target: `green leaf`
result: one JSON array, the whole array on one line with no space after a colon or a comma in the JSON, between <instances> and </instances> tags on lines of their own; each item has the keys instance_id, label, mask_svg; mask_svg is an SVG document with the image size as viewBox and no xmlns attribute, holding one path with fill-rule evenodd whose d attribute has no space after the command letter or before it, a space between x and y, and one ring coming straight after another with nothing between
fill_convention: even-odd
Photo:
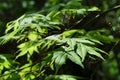
<instances>
[{"instance_id":1,"label":"green leaf","mask_svg":"<svg viewBox=\"0 0 120 80\"><path fill-rule=\"evenodd\" d=\"M76 43L74 40L75 39L68 39L67 41L68 47L69 45L68 49L70 50L74 50Z\"/></svg>"},{"instance_id":2,"label":"green leaf","mask_svg":"<svg viewBox=\"0 0 120 80\"><path fill-rule=\"evenodd\" d=\"M35 32L30 32L28 36L28 39L32 41L33 41L37 40L38 36L37 32L33 31Z\"/></svg>"},{"instance_id":3,"label":"green leaf","mask_svg":"<svg viewBox=\"0 0 120 80\"><path fill-rule=\"evenodd\" d=\"M69 14L73 13L71 14L75 14L78 13L76 14L83 16L81 15L85 15L87 10L85 9L64 9L61 11L65 13L66 12Z\"/></svg>"},{"instance_id":4,"label":"green leaf","mask_svg":"<svg viewBox=\"0 0 120 80\"><path fill-rule=\"evenodd\" d=\"M70 31L66 31L62 33L63 37L63 38L70 37L76 32L79 30L68 30Z\"/></svg>"},{"instance_id":5,"label":"green leaf","mask_svg":"<svg viewBox=\"0 0 120 80\"><path fill-rule=\"evenodd\" d=\"M78 30L72 29L74 30L69 30L62 33L63 38L67 38L70 37L68 38L72 37L76 32L79 36L84 34L86 32L83 30Z\"/></svg>"},{"instance_id":6,"label":"green leaf","mask_svg":"<svg viewBox=\"0 0 120 80\"><path fill-rule=\"evenodd\" d=\"M33 64L29 63L26 63L26 64L20 67L20 69L23 69L31 66Z\"/></svg>"},{"instance_id":7,"label":"green leaf","mask_svg":"<svg viewBox=\"0 0 120 80\"><path fill-rule=\"evenodd\" d=\"M96 51L95 50L94 48L86 46L87 50L89 54L94 55L102 59L103 61L104 59L101 55L101 54Z\"/></svg>"},{"instance_id":8,"label":"green leaf","mask_svg":"<svg viewBox=\"0 0 120 80\"><path fill-rule=\"evenodd\" d=\"M47 20L48 19L51 19L52 17L53 16L54 16L57 11L52 11L46 15Z\"/></svg>"},{"instance_id":9,"label":"green leaf","mask_svg":"<svg viewBox=\"0 0 120 80\"><path fill-rule=\"evenodd\" d=\"M95 47L94 49L97 51L105 54L108 55L108 53L100 49Z\"/></svg>"},{"instance_id":10,"label":"green leaf","mask_svg":"<svg viewBox=\"0 0 120 80\"><path fill-rule=\"evenodd\" d=\"M84 61L87 54L87 50L85 46L83 45L85 44L78 44L77 47L76 52L82 59L82 63Z\"/></svg>"},{"instance_id":11,"label":"green leaf","mask_svg":"<svg viewBox=\"0 0 120 80\"><path fill-rule=\"evenodd\" d=\"M90 39L90 41L95 42L95 43L103 45L103 43L102 43L98 40L94 39Z\"/></svg>"},{"instance_id":12,"label":"green leaf","mask_svg":"<svg viewBox=\"0 0 120 80\"><path fill-rule=\"evenodd\" d=\"M76 10L78 15L81 15L79 14L85 15L87 10L85 9L80 9Z\"/></svg>"},{"instance_id":13,"label":"green leaf","mask_svg":"<svg viewBox=\"0 0 120 80\"><path fill-rule=\"evenodd\" d=\"M94 6L94 7L91 8L86 11L100 11L100 9L99 8Z\"/></svg>"},{"instance_id":14,"label":"green leaf","mask_svg":"<svg viewBox=\"0 0 120 80\"><path fill-rule=\"evenodd\" d=\"M85 79L82 77L80 77L72 75L67 75L63 74L65 75L50 75L45 78L45 80L74 80Z\"/></svg>"},{"instance_id":15,"label":"green leaf","mask_svg":"<svg viewBox=\"0 0 120 80\"><path fill-rule=\"evenodd\" d=\"M39 48L42 50L48 50L54 43L54 41L52 40L49 40L45 41L45 43Z\"/></svg>"},{"instance_id":16,"label":"green leaf","mask_svg":"<svg viewBox=\"0 0 120 80\"><path fill-rule=\"evenodd\" d=\"M52 35L45 38L45 39L49 40L53 40L58 41L59 40L61 35Z\"/></svg>"},{"instance_id":17,"label":"green leaf","mask_svg":"<svg viewBox=\"0 0 120 80\"><path fill-rule=\"evenodd\" d=\"M22 80L33 80L35 77L36 76L32 73L30 73L28 74L23 77L22 76Z\"/></svg>"},{"instance_id":18,"label":"green leaf","mask_svg":"<svg viewBox=\"0 0 120 80\"><path fill-rule=\"evenodd\" d=\"M95 43L89 40L82 38L84 39L80 38L73 38L76 42L88 44L93 45L95 45Z\"/></svg>"},{"instance_id":19,"label":"green leaf","mask_svg":"<svg viewBox=\"0 0 120 80\"><path fill-rule=\"evenodd\" d=\"M73 62L79 65L83 68L85 67L83 66L81 58L73 51L71 51L67 53L68 58Z\"/></svg>"},{"instance_id":20,"label":"green leaf","mask_svg":"<svg viewBox=\"0 0 120 80\"><path fill-rule=\"evenodd\" d=\"M17 38L19 36L16 37L15 35L18 33L19 29L14 30L16 31L12 31L12 32L1 37L0 38L1 39L0 44L4 44L13 39Z\"/></svg>"},{"instance_id":21,"label":"green leaf","mask_svg":"<svg viewBox=\"0 0 120 80\"><path fill-rule=\"evenodd\" d=\"M6 62L7 58L3 55L0 55L0 59L5 60Z\"/></svg>"},{"instance_id":22,"label":"green leaf","mask_svg":"<svg viewBox=\"0 0 120 80\"><path fill-rule=\"evenodd\" d=\"M11 66L10 62L8 60L3 62L4 67L9 69Z\"/></svg>"},{"instance_id":23,"label":"green leaf","mask_svg":"<svg viewBox=\"0 0 120 80\"><path fill-rule=\"evenodd\" d=\"M64 64L65 64L66 59L66 55L67 56L65 52L61 51L54 51L53 54L53 58L51 58L55 60L56 73L57 73L60 67Z\"/></svg>"},{"instance_id":24,"label":"green leaf","mask_svg":"<svg viewBox=\"0 0 120 80\"><path fill-rule=\"evenodd\" d=\"M20 75L19 75L16 73L10 73L8 79L6 80L16 80L20 79Z\"/></svg>"},{"instance_id":25,"label":"green leaf","mask_svg":"<svg viewBox=\"0 0 120 80\"><path fill-rule=\"evenodd\" d=\"M7 56L1 55L0 56L0 68L3 69L3 67L10 69L9 68L11 67L11 63L10 62L6 57Z\"/></svg>"},{"instance_id":26,"label":"green leaf","mask_svg":"<svg viewBox=\"0 0 120 80\"><path fill-rule=\"evenodd\" d=\"M38 46L42 45L45 42L41 40L40 41L29 41L21 44L22 44L18 45L18 48L20 48L20 50L21 52L16 57L17 58L27 54L29 57L28 57L28 60L29 60L30 56L33 54L33 52L38 52ZM27 53L28 53L28 54Z\"/></svg>"}]
</instances>

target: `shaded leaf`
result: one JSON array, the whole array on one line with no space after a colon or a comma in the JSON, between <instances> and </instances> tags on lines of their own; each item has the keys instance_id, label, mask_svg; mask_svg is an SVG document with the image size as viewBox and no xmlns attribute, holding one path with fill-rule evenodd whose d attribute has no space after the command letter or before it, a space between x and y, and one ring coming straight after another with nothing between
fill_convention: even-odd
<instances>
[{"instance_id":1,"label":"shaded leaf","mask_svg":"<svg viewBox=\"0 0 120 80\"><path fill-rule=\"evenodd\" d=\"M82 63L84 61L87 54L87 50L85 46L82 44L78 44L77 47L76 52L82 59Z\"/></svg>"},{"instance_id":2,"label":"shaded leaf","mask_svg":"<svg viewBox=\"0 0 120 80\"><path fill-rule=\"evenodd\" d=\"M65 52L61 51L54 51L53 56L53 58L55 61L56 72L58 72L59 69L64 63L65 65L66 57L67 56Z\"/></svg>"},{"instance_id":3,"label":"shaded leaf","mask_svg":"<svg viewBox=\"0 0 120 80\"><path fill-rule=\"evenodd\" d=\"M47 76L45 80L72 80L85 79L82 77L80 77L72 75L67 75L63 74L65 75L51 75Z\"/></svg>"},{"instance_id":4,"label":"shaded leaf","mask_svg":"<svg viewBox=\"0 0 120 80\"><path fill-rule=\"evenodd\" d=\"M103 61L104 59L101 54L94 50L94 48L86 46L87 50L89 54L94 55L102 59Z\"/></svg>"},{"instance_id":5,"label":"shaded leaf","mask_svg":"<svg viewBox=\"0 0 120 80\"><path fill-rule=\"evenodd\" d=\"M73 62L79 65L83 68L85 67L83 66L81 58L73 51L71 51L67 53L68 58Z\"/></svg>"}]
</instances>

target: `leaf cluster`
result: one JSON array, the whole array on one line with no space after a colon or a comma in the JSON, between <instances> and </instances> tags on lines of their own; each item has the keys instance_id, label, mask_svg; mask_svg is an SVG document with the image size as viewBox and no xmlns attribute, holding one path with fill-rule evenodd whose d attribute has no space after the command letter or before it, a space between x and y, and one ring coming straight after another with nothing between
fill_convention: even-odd
<instances>
[{"instance_id":1,"label":"leaf cluster","mask_svg":"<svg viewBox=\"0 0 120 80\"><path fill-rule=\"evenodd\" d=\"M88 16L89 12L99 11L98 7L93 7L88 9L84 8L78 9L63 9L59 11L56 10L52 11L46 15L40 14L41 13L26 14L15 20L10 22L6 25L7 27L6 31L4 36L0 37L0 44L3 45L10 42L11 41L16 41L17 47L18 50L15 52L14 63L13 62L9 62L4 55L0 55L0 67L1 71L0 74L1 79L13 79L32 80L38 78L42 78L48 75L49 75L47 71L49 68L50 70L50 74L52 74L52 71L54 72L53 74L57 74L62 66L65 64L67 60L69 60L83 68L84 68L84 63L86 59L97 60L104 60L104 56L102 55L106 55L108 54L97 46L102 45L104 45L100 42L107 43L115 42L114 41L112 37L108 38L107 35L102 34L102 30L90 31L87 32L87 30L79 28L80 29L74 29L74 25L78 24L79 23L87 16ZM62 76L56 75L51 75L49 76L44 79L49 80L55 79L58 80L64 80L68 79L71 80L75 80L79 77L68 75L60 75ZM106 32L108 30L103 29L103 32ZM19 63L19 59L23 62L22 64L20 61ZM17 77L12 76L17 74ZM24 59L24 57L28 59L22 60L23 59ZM108 34L109 36L109 31ZM14 66L15 68L12 67ZM8 70L3 70L6 69Z\"/></svg>"}]
</instances>

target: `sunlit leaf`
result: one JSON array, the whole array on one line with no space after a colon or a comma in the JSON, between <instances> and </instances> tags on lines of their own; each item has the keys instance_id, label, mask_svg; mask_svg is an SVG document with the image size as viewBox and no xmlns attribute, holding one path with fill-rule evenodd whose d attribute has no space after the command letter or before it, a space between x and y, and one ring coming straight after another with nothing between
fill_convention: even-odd
<instances>
[{"instance_id":1,"label":"sunlit leaf","mask_svg":"<svg viewBox=\"0 0 120 80\"><path fill-rule=\"evenodd\" d=\"M100 9L99 8L94 6L95 7L93 7L87 10L90 11L100 11Z\"/></svg>"},{"instance_id":2,"label":"sunlit leaf","mask_svg":"<svg viewBox=\"0 0 120 80\"><path fill-rule=\"evenodd\" d=\"M38 40L38 42L34 41L28 41L30 42L26 42L22 44L18 45L18 49L19 47L21 52L17 55L16 59L17 58L20 57L28 53L31 53L27 55L31 55L30 56L34 53L32 52L38 52L38 48L36 48L42 44L44 42L40 41L41 42L40 44Z\"/></svg>"},{"instance_id":3,"label":"sunlit leaf","mask_svg":"<svg viewBox=\"0 0 120 80\"><path fill-rule=\"evenodd\" d=\"M0 55L0 59L7 60L5 56L4 55Z\"/></svg>"},{"instance_id":4,"label":"sunlit leaf","mask_svg":"<svg viewBox=\"0 0 120 80\"><path fill-rule=\"evenodd\" d=\"M35 32L31 32L30 34L29 32L28 39L33 41L36 40L37 40L38 34Z\"/></svg>"},{"instance_id":5,"label":"sunlit leaf","mask_svg":"<svg viewBox=\"0 0 120 80\"><path fill-rule=\"evenodd\" d=\"M30 63L28 63L20 67L20 69L23 69L31 66L33 64Z\"/></svg>"},{"instance_id":6,"label":"sunlit leaf","mask_svg":"<svg viewBox=\"0 0 120 80\"><path fill-rule=\"evenodd\" d=\"M78 31L76 30L69 30L71 31L66 31L62 33L63 37L70 37L76 32Z\"/></svg>"},{"instance_id":7,"label":"sunlit leaf","mask_svg":"<svg viewBox=\"0 0 120 80\"><path fill-rule=\"evenodd\" d=\"M5 68L10 68L11 65L9 61L4 61L3 64Z\"/></svg>"}]
</instances>

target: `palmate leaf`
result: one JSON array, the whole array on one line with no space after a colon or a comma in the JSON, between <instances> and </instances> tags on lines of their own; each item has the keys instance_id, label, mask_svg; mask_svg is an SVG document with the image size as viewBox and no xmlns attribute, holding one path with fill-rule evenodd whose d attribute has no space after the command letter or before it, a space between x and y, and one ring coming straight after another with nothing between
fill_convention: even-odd
<instances>
[{"instance_id":1,"label":"palmate leaf","mask_svg":"<svg viewBox=\"0 0 120 80\"><path fill-rule=\"evenodd\" d=\"M39 35L41 38L47 34L48 34L48 29L53 28L59 29L60 31L60 27L58 25L62 24L60 22L52 21L50 20L50 16L49 18L41 14L34 13L36 14L25 14L16 20L10 22L5 26L7 27L6 32L5 30L6 35L0 38L0 42L3 44L11 40L12 39L17 39L18 41L22 38L21 37L23 38L27 38L26 37L28 38L31 40L35 40L37 38L38 34L39 34ZM33 31L37 32L35 34L29 33L31 32L35 32ZM23 37L21 36L24 35L25 35L27 36L25 37L26 36ZM36 38L30 38L32 37L36 37ZM28 35L26 34L30 34Z\"/></svg>"},{"instance_id":2,"label":"palmate leaf","mask_svg":"<svg viewBox=\"0 0 120 80\"><path fill-rule=\"evenodd\" d=\"M63 43L62 44L58 49L53 52L57 54L53 56L54 60L55 60L55 64L57 69L55 70L59 71L57 70L62 66L65 61L67 59L68 59L75 63L76 64L80 65L83 69L84 67L83 63L84 61L86 56L89 55L93 55L98 57L102 59L103 61L104 59L101 54L102 53L106 53L100 49L96 48L96 43L101 44L99 41L89 38L83 38L85 37L81 38L64 38L61 40L57 38L58 39L56 39L54 35L54 39L59 40L58 41L59 43ZM59 63L59 61L62 62L62 64ZM63 57L60 59L61 55ZM63 60L63 62L61 60L62 58ZM61 65L57 65L58 64L59 64ZM66 59L65 58L66 55Z\"/></svg>"},{"instance_id":3,"label":"palmate leaf","mask_svg":"<svg viewBox=\"0 0 120 80\"><path fill-rule=\"evenodd\" d=\"M50 47L51 49L51 45L52 47L55 43L55 41L46 39L40 39L42 40L38 40L25 42L19 45L18 46L20 53L15 57L17 58L23 56L27 54L27 59L29 60L33 53L35 52L40 53L40 52L45 50L46 52ZM39 50L38 51L38 49L39 49Z\"/></svg>"},{"instance_id":4,"label":"palmate leaf","mask_svg":"<svg viewBox=\"0 0 120 80\"><path fill-rule=\"evenodd\" d=\"M7 58L7 57L1 54L0 57L0 71L1 69L0 73L4 68L5 67L6 68L10 68L11 67L11 63L10 62Z\"/></svg>"},{"instance_id":5,"label":"palmate leaf","mask_svg":"<svg viewBox=\"0 0 120 80\"><path fill-rule=\"evenodd\" d=\"M64 64L65 64L66 59L69 59L73 62L81 66L82 67L84 67L82 63L81 59L75 52L70 50L69 52L68 50L70 49L66 49L63 47L58 49L54 51L53 50L53 55L52 60L54 60L55 64L56 72L58 72L59 68ZM66 51L66 50L67 50L68 51Z\"/></svg>"},{"instance_id":6,"label":"palmate leaf","mask_svg":"<svg viewBox=\"0 0 120 80\"><path fill-rule=\"evenodd\" d=\"M16 30L19 25L19 20L23 19L25 16L24 14L23 16L22 16L16 20L12 21L6 24L8 25L6 25L7 29L6 28L5 33L7 33L11 30L13 29Z\"/></svg>"},{"instance_id":7,"label":"palmate leaf","mask_svg":"<svg viewBox=\"0 0 120 80\"><path fill-rule=\"evenodd\" d=\"M3 35L5 36L0 37L0 44L4 44L11 40L17 39L22 36L15 36L19 30L17 28L16 30L12 32L9 34Z\"/></svg>"},{"instance_id":8,"label":"palmate leaf","mask_svg":"<svg viewBox=\"0 0 120 80\"><path fill-rule=\"evenodd\" d=\"M20 49L21 52L16 56L16 58L20 57L27 54L28 55L28 61L30 57L33 54L33 52L40 52L38 51L38 46L39 46L45 43L44 41L40 40L40 41L29 41L21 44L22 44L18 45L18 47ZM27 53L28 53L28 54Z\"/></svg>"},{"instance_id":9,"label":"palmate leaf","mask_svg":"<svg viewBox=\"0 0 120 80\"><path fill-rule=\"evenodd\" d=\"M45 43L42 45L40 47L41 50L45 50L46 52L50 47L51 49L51 45L52 47L55 43L55 41L53 40L45 40Z\"/></svg>"}]
</instances>

